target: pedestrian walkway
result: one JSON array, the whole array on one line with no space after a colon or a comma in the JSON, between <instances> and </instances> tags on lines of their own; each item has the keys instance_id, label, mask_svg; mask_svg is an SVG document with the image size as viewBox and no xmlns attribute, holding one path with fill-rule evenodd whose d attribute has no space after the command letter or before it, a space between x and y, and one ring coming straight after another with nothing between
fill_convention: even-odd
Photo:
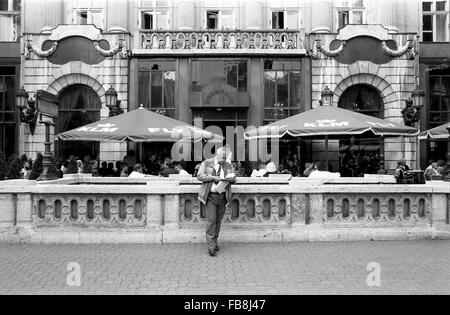
<instances>
[{"instance_id":1,"label":"pedestrian walkway","mask_svg":"<svg viewBox=\"0 0 450 315\"><path fill-rule=\"evenodd\" d=\"M0 245L0 294L239 294L441 294L450 294L450 241L411 241L407 242L316 243L266 244L223 244L217 257L209 257L205 245ZM373 272L377 271L379 265L380 286L368 286L367 279L369 274L370 285L376 284ZM74 286L78 278L81 286Z\"/></svg>"}]
</instances>

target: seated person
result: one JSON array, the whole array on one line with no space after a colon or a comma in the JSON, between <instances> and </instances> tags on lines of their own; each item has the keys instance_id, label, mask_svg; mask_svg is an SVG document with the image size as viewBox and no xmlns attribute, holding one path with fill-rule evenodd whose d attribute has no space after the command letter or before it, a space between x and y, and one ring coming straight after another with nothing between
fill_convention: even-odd
<instances>
[{"instance_id":1,"label":"seated person","mask_svg":"<svg viewBox=\"0 0 450 315\"><path fill-rule=\"evenodd\" d=\"M270 162L271 163L267 164L266 169L265 167L266 173L262 176L265 177L270 177L271 174L277 174L277 168L275 164L276 163Z\"/></svg>"},{"instance_id":2,"label":"seated person","mask_svg":"<svg viewBox=\"0 0 450 315\"><path fill-rule=\"evenodd\" d=\"M168 163L163 169L161 172L161 176L165 177L169 177L169 175L174 174L179 174L178 171L174 168L174 164L172 163Z\"/></svg>"},{"instance_id":3,"label":"seated person","mask_svg":"<svg viewBox=\"0 0 450 315\"><path fill-rule=\"evenodd\" d=\"M173 164L174 168L178 173L179 175L190 176L192 176L185 170L184 170L181 164L182 163L176 162L174 163Z\"/></svg>"},{"instance_id":4,"label":"seated person","mask_svg":"<svg viewBox=\"0 0 450 315\"><path fill-rule=\"evenodd\" d=\"M431 181L433 176L440 175L438 169L438 163L433 161L431 161L430 165L427 167L424 173L425 180L427 181Z\"/></svg>"},{"instance_id":5,"label":"seated person","mask_svg":"<svg viewBox=\"0 0 450 315\"><path fill-rule=\"evenodd\" d=\"M251 175L252 178L264 177L264 176L267 172L266 168L266 164L262 162L259 164L259 168L258 170L254 169Z\"/></svg>"},{"instance_id":6,"label":"seated person","mask_svg":"<svg viewBox=\"0 0 450 315\"><path fill-rule=\"evenodd\" d=\"M141 164L137 164L133 167L133 171L129 176L129 178L142 178L146 177L144 173L143 175L143 168Z\"/></svg>"},{"instance_id":7,"label":"seated person","mask_svg":"<svg viewBox=\"0 0 450 315\"><path fill-rule=\"evenodd\" d=\"M321 161L320 161L315 164L315 170L311 172L308 178L315 179L330 179L339 177L338 174L327 171L326 168L325 163Z\"/></svg>"},{"instance_id":8,"label":"seated person","mask_svg":"<svg viewBox=\"0 0 450 315\"><path fill-rule=\"evenodd\" d=\"M315 168L315 164L313 163L306 163L305 166L305 172L304 170L303 174L305 177L309 177L309 176L312 172L316 170Z\"/></svg>"}]
</instances>

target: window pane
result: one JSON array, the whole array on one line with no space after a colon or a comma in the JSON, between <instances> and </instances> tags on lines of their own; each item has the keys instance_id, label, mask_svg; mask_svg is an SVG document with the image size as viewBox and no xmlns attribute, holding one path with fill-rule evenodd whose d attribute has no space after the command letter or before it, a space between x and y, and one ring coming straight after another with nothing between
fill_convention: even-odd
<instances>
[{"instance_id":1,"label":"window pane","mask_svg":"<svg viewBox=\"0 0 450 315\"><path fill-rule=\"evenodd\" d=\"M95 11L91 13L92 17L92 24L93 24L97 27L101 29L103 29L103 12L99 11Z\"/></svg>"},{"instance_id":2,"label":"window pane","mask_svg":"<svg viewBox=\"0 0 450 315\"><path fill-rule=\"evenodd\" d=\"M0 11L7 11L8 9L8 0L0 0Z\"/></svg>"},{"instance_id":3,"label":"window pane","mask_svg":"<svg viewBox=\"0 0 450 315\"><path fill-rule=\"evenodd\" d=\"M233 87L236 88L238 83L237 80L237 65L235 64L229 64L225 66L226 76L226 81L228 85Z\"/></svg>"},{"instance_id":4,"label":"window pane","mask_svg":"<svg viewBox=\"0 0 450 315\"><path fill-rule=\"evenodd\" d=\"M349 24L349 12L347 11L339 11L338 14L339 24L339 28L343 28L345 26Z\"/></svg>"},{"instance_id":5,"label":"window pane","mask_svg":"<svg viewBox=\"0 0 450 315\"><path fill-rule=\"evenodd\" d=\"M227 28L231 29L235 27L234 26L233 12L222 12L221 19L221 27L226 29Z\"/></svg>"},{"instance_id":6,"label":"window pane","mask_svg":"<svg viewBox=\"0 0 450 315\"><path fill-rule=\"evenodd\" d=\"M264 78L265 98L265 107L267 108L274 107L276 102L276 72L274 71L265 71L264 74Z\"/></svg>"},{"instance_id":7,"label":"window pane","mask_svg":"<svg viewBox=\"0 0 450 315\"><path fill-rule=\"evenodd\" d=\"M353 12L353 24L360 24L364 23L362 21L362 12Z\"/></svg>"},{"instance_id":8,"label":"window pane","mask_svg":"<svg viewBox=\"0 0 450 315\"><path fill-rule=\"evenodd\" d=\"M152 72L151 75L151 108L161 108L162 106L162 72L158 71L159 72Z\"/></svg>"},{"instance_id":9,"label":"window pane","mask_svg":"<svg viewBox=\"0 0 450 315\"><path fill-rule=\"evenodd\" d=\"M436 11L445 11L446 1L437 1L436 4Z\"/></svg>"},{"instance_id":10,"label":"window pane","mask_svg":"<svg viewBox=\"0 0 450 315\"><path fill-rule=\"evenodd\" d=\"M169 72L164 72L164 107L167 108L175 108L175 78L176 80L175 72L171 71Z\"/></svg>"},{"instance_id":11,"label":"window pane","mask_svg":"<svg viewBox=\"0 0 450 315\"><path fill-rule=\"evenodd\" d=\"M287 20L286 27L289 29L297 29L299 28L298 21L298 12L294 11L289 11L291 12L287 12Z\"/></svg>"},{"instance_id":12,"label":"window pane","mask_svg":"<svg viewBox=\"0 0 450 315\"><path fill-rule=\"evenodd\" d=\"M158 12L156 19L157 19L157 23L156 28L159 29L167 29L168 27L168 23L167 12Z\"/></svg>"},{"instance_id":13,"label":"window pane","mask_svg":"<svg viewBox=\"0 0 450 315\"><path fill-rule=\"evenodd\" d=\"M432 24L433 16L429 15L424 15L423 18L423 30L426 31L432 31L433 27L432 29L433 22Z\"/></svg>"},{"instance_id":14,"label":"window pane","mask_svg":"<svg viewBox=\"0 0 450 315\"><path fill-rule=\"evenodd\" d=\"M446 26L447 15L436 15L436 41L440 42L444 42L446 39L446 30L447 24Z\"/></svg>"},{"instance_id":15,"label":"window pane","mask_svg":"<svg viewBox=\"0 0 450 315\"><path fill-rule=\"evenodd\" d=\"M153 15L148 13L143 13L142 16L142 28L145 29L152 29L153 27Z\"/></svg>"},{"instance_id":16,"label":"window pane","mask_svg":"<svg viewBox=\"0 0 450 315\"><path fill-rule=\"evenodd\" d=\"M85 25L89 22L87 22L88 18L88 13L85 11L78 11L77 14L77 19L76 23L78 24Z\"/></svg>"},{"instance_id":17,"label":"window pane","mask_svg":"<svg viewBox=\"0 0 450 315\"><path fill-rule=\"evenodd\" d=\"M13 77L6 77L5 80L5 91L6 89L5 98L5 110L8 111L14 111L15 103L15 81Z\"/></svg>"},{"instance_id":18,"label":"window pane","mask_svg":"<svg viewBox=\"0 0 450 315\"><path fill-rule=\"evenodd\" d=\"M423 41L425 42L429 42L433 41L433 33L431 32L423 32L422 37L423 37Z\"/></svg>"},{"instance_id":19,"label":"window pane","mask_svg":"<svg viewBox=\"0 0 450 315\"><path fill-rule=\"evenodd\" d=\"M217 28L218 12L219 11L208 11L207 14L207 29L215 29Z\"/></svg>"},{"instance_id":20,"label":"window pane","mask_svg":"<svg viewBox=\"0 0 450 315\"><path fill-rule=\"evenodd\" d=\"M247 83L248 79L247 68L247 62L241 62L239 63L238 76L238 90L241 91L247 91Z\"/></svg>"},{"instance_id":21,"label":"window pane","mask_svg":"<svg viewBox=\"0 0 450 315\"><path fill-rule=\"evenodd\" d=\"M280 106L287 107L288 105L288 72L277 71L277 102Z\"/></svg>"},{"instance_id":22,"label":"window pane","mask_svg":"<svg viewBox=\"0 0 450 315\"><path fill-rule=\"evenodd\" d=\"M150 104L149 103L149 90L150 72L146 71L140 71L139 74L139 105L144 105L144 107L148 108Z\"/></svg>"},{"instance_id":23,"label":"window pane","mask_svg":"<svg viewBox=\"0 0 450 315\"><path fill-rule=\"evenodd\" d=\"M290 104L291 108L299 108L300 106L301 92L300 94L301 88L301 73L296 71L297 72L290 72Z\"/></svg>"},{"instance_id":24,"label":"window pane","mask_svg":"<svg viewBox=\"0 0 450 315\"><path fill-rule=\"evenodd\" d=\"M284 12L278 11L274 11L276 12L272 12L272 29L283 29L284 27Z\"/></svg>"},{"instance_id":25,"label":"window pane","mask_svg":"<svg viewBox=\"0 0 450 315\"><path fill-rule=\"evenodd\" d=\"M440 108L444 111L450 111L449 101L450 99L450 78L448 77L443 77L442 80L442 87L445 94L442 99L442 108Z\"/></svg>"},{"instance_id":26,"label":"window pane","mask_svg":"<svg viewBox=\"0 0 450 315\"><path fill-rule=\"evenodd\" d=\"M15 148L15 137L16 139L15 130L15 124L5 124L4 127L4 136L5 140L4 145L4 152L6 156L10 156L14 154Z\"/></svg>"},{"instance_id":27,"label":"window pane","mask_svg":"<svg viewBox=\"0 0 450 315\"><path fill-rule=\"evenodd\" d=\"M431 11L432 2L423 2L422 5L422 10L425 11Z\"/></svg>"}]
</instances>

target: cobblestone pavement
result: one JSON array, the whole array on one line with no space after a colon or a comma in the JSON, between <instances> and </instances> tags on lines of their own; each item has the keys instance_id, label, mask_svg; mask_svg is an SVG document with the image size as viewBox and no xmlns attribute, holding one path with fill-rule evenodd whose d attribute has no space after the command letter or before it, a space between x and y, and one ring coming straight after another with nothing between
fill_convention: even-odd
<instances>
[{"instance_id":1,"label":"cobblestone pavement","mask_svg":"<svg viewBox=\"0 0 450 315\"><path fill-rule=\"evenodd\" d=\"M409 242L315 243L265 244L223 244L219 256L212 258L208 256L204 245L0 245L0 294L195 294L404 294L450 294L450 241L413 241ZM381 265L381 286L368 287L366 279L372 269L367 272L367 265L373 261ZM67 286L68 265L72 262L78 263L81 268L81 287Z\"/></svg>"}]
</instances>

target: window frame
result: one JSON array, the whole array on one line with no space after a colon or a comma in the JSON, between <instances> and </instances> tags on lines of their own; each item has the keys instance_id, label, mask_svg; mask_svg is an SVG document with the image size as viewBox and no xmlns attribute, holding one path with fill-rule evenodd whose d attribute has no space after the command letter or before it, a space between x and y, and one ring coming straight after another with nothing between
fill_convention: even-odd
<instances>
[{"instance_id":1,"label":"window frame","mask_svg":"<svg viewBox=\"0 0 450 315\"><path fill-rule=\"evenodd\" d=\"M264 113L263 118L263 125L273 123L281 119L284 119L295 115L301 113L302 107L301 101L297 106L299 107L291 106L292 102L292 89L291 78L293 72L299 74L300 80L300 91L304 80L302 76L303 71L301 63L298 68L290 69L272 69L265 69L265 62L271 60L269 61L274 61L274 60L282 62L287 61L294 61L296 60L274 59L263 59L262 63L263 77L263 82L262 86L264 99L263 104ZM283 110L287 110L287 117L282 118L278 119L272 119L266 116L266 111L271 110L280 109L277 107L271 106L269 107L267 106L265 97L266 91L266 77L265 72L277 72L277 77L275 81L275 101L278 102L278 72L283 72L288 75L287 82L288 95L287 98L287 106L283 107Z\"/></svg>"},{"instance_id":2,"label":"window frame","mask_svg":"<svg viewBox=\"0 0 450 315\"><path fill-rule=\"evenodd\" d=\"M420 32L421 39L423 42L445 42L449 41L449 36L450 30L449 32L450 22L450 0L427 0L425 1L421 1L420 4L421 15ZM437 41L437 16L445 16L444 39L443 41ZM423 26L423 22L424 16L432 16L432 31L424 31ZM437 11L437 2L445 2L445 10ZM431 11L423 11L423 3L431 3ZM425 41L424 38L424 33L432 33L432 40L430 41L429 40Z\"/></svg>"},{"instance_id":3,"label":"window frame","mask_svg":"<svg viewBox=\"0 0 450 315\"><path fill-rule=\"evenodd\" d=\"M228 29L232 30L236 29L236 10L232 8L228 9L223 9L207 8L204 10L203 19L203 25L204 29L209 30L223 30ZM208 28L208 13L213 11L218 13L217 14L216 28ZM227 14L231 13L232 17L232 26L230 27L225 27L223 24L223 17L224 13L228 13Z\"/></svg>"},{"instance_id":4,"label":"window frame","mask_svg":"<svg viewBox=\"0 0 450 315\"><path fill-rule=\"evenodd\" d=\"M170 12L169 8L164 7L159 7L157 8L143 8L139 9L139 19L138 17L139 28L142 30L155 30L166 29L170 29ZM147 29L143 27L143 22L144 22L143 18L145 14L151 15L153 20L153 22L151 28ZM157 16L162 14L165 14L167 18L166 25L162 26L158 25L158 21Z\"/></svg>"},{"instance_id":5,"label":"window frame","mask_svg":"<svg viewBox=\"0 0 450 315\"><path fill-rule=\"evenodd\" d=\"M361 6L357 6L352 4L344 5L336 1L336 6L335 4L336 12L335 19L336 27L337 25L336 30L338 30L346 26L347 25L362 25L367 24L367 8L363 0ZM341 27L339 23L339 16L340 12L348 12L348 23L344 25ZM355 13L361 13L361 23L355 23L355 19L354 17Z\"/></svg>"},{"instance_id":6,"label":"window frame","mask_svg":"<svg viewBox=\"0 0 450 315\"><path fill-rule=\"evenodd\" d=\"M6 150L6 140L7 134L5 131L7 126L12 126L14 133L10 142L14 143L14 147L12 151L14 152L16 151L17 141L16 136L17 138L17 113L16 109L15 98L13 98L12 103L12 110L5 110L6 106L4 95L2 97L2 107L0 107L0 124L2 139L0 139L0 151L4 153L6 158L8 158ZM16 74L0 74L0 81L4 87L5 85L6 78L13 78L14 93L16 91L17 85L17 79ZM4 120L5 114L12 115L12 119L7 121Z\"/></svg>"},{"instance_id":7,"label":"window frame","mask_svg":"<svg viewBox=\"0 0 450 315\"><path fill-rule=\"evenodd\" d=\"M268 15L267 19L268 23L268 29L276 31L279 30L296 30L301 29L302 22L301 17L301 12L300 8L296 7L288 8L290 7L285 7L283 8L270 8L270 10L268 10ZM272 17L275 12L283 13L284 28L273 28L273 22ZM297 27L295 28L289 28L287 27L288 21L288 14L293 12L297 13Z\"/></svg>"},{"instance_id":8,"label":"window frame","mask_svg":"<svg viewBox=\"0 0 450 315\"><path fill-rule=\"evenodd\" d=\"M85 25L78 23L78 19L79 13L86 12L87 18L86 25L93 25L103 30L105 27L105 7L104 3L100 3L91 0L88 6L79 6L75 3L72 9L72 25ZM101 21L101 25L96 25L94 17L93 19L93 14L97 14L99 12Z\"/></svg>"},{"instance_id":9,"label":"window frame","mask_svg":"<svg viewBox=\"0 0 450 315\"><path fill-rule=\"evenodd\" d=\"M428 99L429 104L427 112L427 119L429 126L430 129L446 123L448 122L447 120L442 118L442 115L447 115L447 117L450 117L450 104L446 111L443 110L443 95L439 95L439 106L438 110L431 110L431 105L433 96L434 96L432 92L433 91L431 85L430 87L430 91ZM430 74L429 77L429 82L433 79L438 79L439 81L439 85L442 86L442 80L443 78L447 78L450 84L450 73L449 75L441 74ZM432 115L437 115L435 114L440 114L441 120L438 122L432 122L431 117L432 119ZM450 94L447 94L449 99L450 99Z\"/></svg>"}]
</instances>

